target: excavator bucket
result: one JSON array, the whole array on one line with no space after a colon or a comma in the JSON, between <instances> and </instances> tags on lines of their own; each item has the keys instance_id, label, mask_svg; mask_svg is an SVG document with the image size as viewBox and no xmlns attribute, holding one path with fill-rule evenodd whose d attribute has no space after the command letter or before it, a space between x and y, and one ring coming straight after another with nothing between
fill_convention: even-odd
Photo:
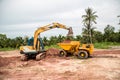
<instances>
[{"instance_id":1,"label":"excavator bucket","mask_svg":"<svg viewBox=\"0 0 120 80\"><path fill-rule=\"evenodd\" d=\"M73 35L73 31L71 26L68 30L69 30L67 35L68 37L72 37Z\"/></svg>"}]
</instances>

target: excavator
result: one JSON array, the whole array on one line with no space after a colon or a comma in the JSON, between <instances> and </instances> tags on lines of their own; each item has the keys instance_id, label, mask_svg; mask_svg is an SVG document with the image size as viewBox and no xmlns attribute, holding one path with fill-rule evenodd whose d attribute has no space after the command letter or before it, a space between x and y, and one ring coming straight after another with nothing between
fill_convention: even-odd
<instances>
[{"instance_id":1,"label":"excavator","mask_svg":"<svg viewBox=\"0 0 120 80\"><path fill-rule=\"evenodd\" d=\"M69 27L69 28L65 25L58 23L51 23L53 24L49 24L45 26L39 27L34 33L34 37L27 42L30 43L26 46L20 46L20 52L22 55L21 56L21 60L24 61L25 61L31 58L35 58L36 60L40 60L44 58L46 56L46 52L44 48L44 46L42 40L39 35L41 35L39 34L48 30L50 30L56 28L60 28L68 30L68 34L67 35L68 37L73 36L73 34L72 27Z\"/></svg>"}]
</instances>

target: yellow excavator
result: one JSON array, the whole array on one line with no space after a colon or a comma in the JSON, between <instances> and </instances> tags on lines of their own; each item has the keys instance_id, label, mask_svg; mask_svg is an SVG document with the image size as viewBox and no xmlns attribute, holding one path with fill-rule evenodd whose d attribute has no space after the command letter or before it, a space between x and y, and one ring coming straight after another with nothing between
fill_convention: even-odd
<instances>
[{"instance_id":1,"label":"yellow excavator","mask_svg":"<svg viewBox=\"0 0 120 80\"><path fill-rule=\"evenodd\" d=\"M49 24L45 26L43 26L37 29L34 34L34 38L29 39L28 41L28 45L26 46L21 46L20 48L20 52L22 55L21 56L21 60L24 61L28 60L30 58L36 58L36 60L40 60L44 58L46 55L46 51L44 50L44 46L42 40L39 35L41 35L39 34L48 30L50 30L56 28L60 28L68 30L68 32L67 36L73 36L72 27L69 27L69 28L65 25L58 23L51 23L53 24Z\"/></svg>"}]
</instances>

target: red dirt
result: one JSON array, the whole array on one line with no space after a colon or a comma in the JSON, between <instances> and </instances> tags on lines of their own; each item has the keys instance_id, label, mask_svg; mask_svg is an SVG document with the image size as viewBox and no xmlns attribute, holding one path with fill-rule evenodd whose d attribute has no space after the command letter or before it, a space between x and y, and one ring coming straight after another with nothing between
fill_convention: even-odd
<instances>
[{"instance_id":1,"label":"red dirt","mask_svg":"<svg viewBox=\"0 0 120 80\"><path fill-rule=\"evenodd\" d=\"M120 80L120 50L98 50L94 51L93 55L91 55L92 57L88 59L77 59L77 57L58 57L58 54L59 50L55 49L49 49L47 52L47 57L44 59L40 61L37 61L32 59L28 61L20 61L20 56L19 51L15 50L16 51L5 51L0 52L0 80Z\"/></svg>"},{"instance_id":2,"label":"red dirt","mask_svg":"<svg viewBox=\"0 0 120 80\"><path fill-rule=\"evenodd\" d=\"M49 48L51 49L47 50L47 55L50 56L58 56L59 50L55 48Z\"/></svg>"},{"instance_id":3,"label":"red dirt","mask_svg":"<svg viewBox=\"0 0 120 80\"><path fill-rule=\"evenodd\" d=\"M5 62L6 59L0 56L0 67L5 65L9 63L10 62Z\"/></svg>"},{"instance_id":4,"label":"red dirt","mask_svg":"<svg viewBox=\"0 0 120 80\"><path fill-rule=\"evenodd\" d=\"M70 43L72 41L70 40L65 40L61 43Z\"/></svg>"}]
</instances>

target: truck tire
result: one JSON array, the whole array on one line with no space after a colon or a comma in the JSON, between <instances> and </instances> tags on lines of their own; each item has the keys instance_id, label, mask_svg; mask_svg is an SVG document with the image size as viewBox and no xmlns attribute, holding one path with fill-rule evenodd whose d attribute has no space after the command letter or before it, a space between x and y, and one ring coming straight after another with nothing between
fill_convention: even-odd
<instances>
[{"instance_id":1,"label":"truck tire","mask_svg":"<svg viewBox=\"0 0 120 80\"><path fill-rule=\"evenodd\" d=\"M40 54L36 55L36 60L38 61L44 59L46 55L46 53L38 53Z\"/></svg>"},{"instance_id":2,"label":"truck tire","mask_svg":"<svg viewBox=\"0 0 120 80\"><path fill-rule=\"evenodd\" d=\"M81 59L87 59L89 56L87 52L88 51L81 50L83 51L79 51L78 54L78 58Z\"/></svg>"},{"instance_id":3,"label":"truck tire","mask_svg":"<svg viewBox=\"0 0 120 80\"><path fill-rule=\"evenodd\" d=\"M27 55L23 54L22 56L21 54L21 61L27 61L28 59Z\"/></svg>"},{"instance_id":4,"label":"truck tire","mask_svg":"<svg viewBox=\"0 0 120 80\"><path fill-rule=\"evenodd\" d=\"M67 55L67 54L64 50L60 50L59 52L59 56L62 57L66 57Z\"/></svg>"}]
</instances>

